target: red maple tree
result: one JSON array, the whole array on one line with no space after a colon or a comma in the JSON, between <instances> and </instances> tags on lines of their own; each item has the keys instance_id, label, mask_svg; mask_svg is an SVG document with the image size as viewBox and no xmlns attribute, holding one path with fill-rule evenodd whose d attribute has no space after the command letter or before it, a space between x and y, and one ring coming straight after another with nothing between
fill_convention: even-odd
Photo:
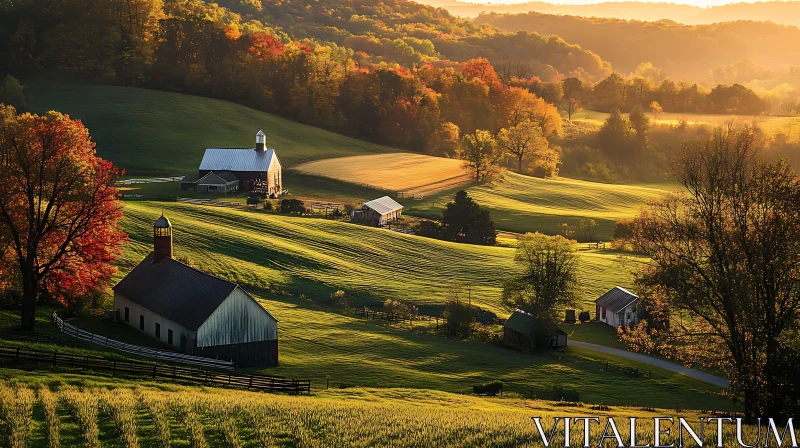
<instances>
[{"instance_id":1,"label":"red maple tree","mask_svg":"<svg viewBox=\"0 0 800 448\"><path fill-rule=\"evenodd\" d=\"M123 213L115 182L121 173L112 163L97 157L87 129L81 122L52 111L42 116L27 114L17 115L13 108L4 107L0 109L0 191L0 240L6 243L0 247L0 255L4 260L6 280L22 291L22 329L33 329L37 301L43 290L62 301L86 295L102 286L116 270L112 265L127 237L117 224Z\"/></svg>"}]
</instances>

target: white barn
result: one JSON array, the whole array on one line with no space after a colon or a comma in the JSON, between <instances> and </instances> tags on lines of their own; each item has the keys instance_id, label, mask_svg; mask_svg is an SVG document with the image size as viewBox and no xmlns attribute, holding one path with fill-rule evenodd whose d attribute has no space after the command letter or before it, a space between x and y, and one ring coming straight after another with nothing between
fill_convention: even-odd
<instances>
[{"instance_id":1,"label":"white barn","mask_svg":"<svg viewBox=\"0 0 800 448\"><path fill-rule=\"evenodd\" d=\"M403 206L388 196L379 198L363 203L361 208L353 211L352 218L354 221L358 221L366 223L370 225L381 227L399 220L402 216Z\"/></svg>"},{"instance_id":2,"label":"white barn","mask_svg":"<svg viewBox=\"0 0 800 448\"><path fill-rule=\"evenodd\" d=\"M637 306L639 297L623 288L616 286L596 300L596 321L603 322L614 327L628 326L634 325L640 321L637 312Z\"/></svg>"},{"instance_id":3,"label":"white barn","mask_svg":"<svg viewBox=\"0 0 800 448\"><path fill-rule=\"evenodd\" d=\"M114 306L122 322L185 353L221 359L232 359L238 367L260 365L278 365L277 320L239 285L195 269L172 258L172 229L168 219L162 216L154 224L154 250L122 280L114 288Z\"/></svg>"}]
</instances>

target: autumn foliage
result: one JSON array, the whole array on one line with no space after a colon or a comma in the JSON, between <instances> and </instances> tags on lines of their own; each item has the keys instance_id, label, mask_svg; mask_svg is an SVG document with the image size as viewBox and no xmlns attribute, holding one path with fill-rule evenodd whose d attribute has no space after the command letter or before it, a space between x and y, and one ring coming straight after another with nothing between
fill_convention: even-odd
<instances>
[{"instance_id":1,"label":"autumn foliage","mask_svg":"<svg viewBox=\"0 0 800 448\"><path fill-rule=\"evenodd\" d=\"M37 299L43 292L68 304L73 298L86 296L104 285L116 270L112 265L127 237L120 229L118 223L122 213L115 182L120 172L113 164L95 156L95 150L87 129L78 121L56 112L49 112L42 116L27 114L17 115L13 108L5 107L0 115L0 163L3 175L0 179L0 247L4 261L2 275L7 287L21 292L23 304L22 327L30 329L33 325Z\"/></svg>"}]
</instances>

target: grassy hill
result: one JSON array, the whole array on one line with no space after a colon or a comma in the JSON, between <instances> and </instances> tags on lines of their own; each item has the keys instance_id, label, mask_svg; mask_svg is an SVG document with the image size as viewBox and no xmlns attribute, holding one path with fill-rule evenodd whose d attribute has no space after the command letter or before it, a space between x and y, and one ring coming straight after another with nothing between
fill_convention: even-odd
<instances>
[{"instance_id":1,"label":"grassy hill","mask_svg":"<svg viewBox=\"0 0 800 448\"><path fill-rule=\"evenodd\" d=\"M281 323L281 365L267 371L289 377L310 378L318 384L329 374L334 382L357 386L432 389L466 393L472 384L501 378L512 392L547 396L555 386L579 392L583 400L618 404L678 406L698 408L707 406L722 407L729 405L714 388L682 376L654 369L652 379L632 378L622 373L602 371L606 360L651 370L616 358L572 348L567 353L549 352L533 355L493 345L431 335L429 326L389 325L336 313L320 303L331 290L341 288L366 300L402 299L414 302L434 313L454 281L473 285L472 302L490 310L507 315L499 302L499 281L509 270L514 249L460 245L316 218L298 218L184 204L128 202L124 226L132 238L119 265L121 277L150 250L152 223L163 207L174 228L176 256L185 256L206 271L237 281L253 292ZM611 252L582 252L580 276L586 290L598 292L616 284L630 283L630 266L643 260L628 258L629 266L615 262L621 258Z\"/></svg>"},{"instance_id":2,"label":"grassy hill","mask_svg":"<svg viewBox=\"0 0 800 448\"><path fill-rule=\"evenodd\" d=\"M180 175L196 170L206 147L253 147L256 132L261 128L266 133L268 146L276 148L285 167L291 168L304 162L333 157L394 152L399 150L347 137L295 122L229 102L201 97L152 90L123 87L78 85L40 82L27 86L30 109L36 113L56 110L82 120L89 129L100 156L112 161L132 175Z\"/></svg>"},{"instance_id":3,"label":"grassy hill","mask_svg":"<svg viewBox=\"0 0 800 448\"><path fill-rule=\"evenodd\" d=\"M124 228L132 238L120 263L125 273L151 250L152 223L163 209L175 228L176 254L186 256L206 270L256 288L297 291L316 298L326 297L332 290L341 289L357 294L367 301L391 298L410 301L423 305L442 304L454 284L473 285L472 302L498 314L506 313L500 302L500 281L512 266L514 248L477 246L448 242L336 221L250 212L221 208L208 208L178 203L127 202L125 208ZM607 251L580 251L580 277L584 295L583 307L589 310L594 299L615 285L631 287L631 273L643 259Z\"/></svg>"},{"instance_id":4,"label":"grassy hill","mask_svg":"<svg viewBox=\"0 0 800 448\"><path fill-rule=\"evenodd\" d=\"M508 172L501 180L469 188L468 192L480 204L488 208L498 228L516 232L539 231L552 234L557 232L557 224L566 223L574 227L581 218L591 218L598 222L596 237L602 240L610 240L615 220L636 216L646 201L657 198L665 192L662 188L645 186L606 184L565 178L551 179L541 179ZM430 217L439 216L448 198L440 197L410 203L409 213Z\"/></svg>"}]
</instances>

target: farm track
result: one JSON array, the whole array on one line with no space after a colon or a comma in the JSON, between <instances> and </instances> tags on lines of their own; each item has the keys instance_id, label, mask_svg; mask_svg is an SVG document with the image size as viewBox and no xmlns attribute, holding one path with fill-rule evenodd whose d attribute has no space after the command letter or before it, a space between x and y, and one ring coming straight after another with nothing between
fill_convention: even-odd
<instances>
[{"instance_id":1,"label":"farm track","mask_svg":"<svg viewBox=\"0 0 800 448\"><path fill-rule=\"evenodd\" d=\"M573 346L620 357L657 367L673 372L690 377L721 388L728 388L730 384L729 380L709 374L677 364L650 356L595 344L579 341L570 341L569 344Z\"/></svg>"}]
</instances>

